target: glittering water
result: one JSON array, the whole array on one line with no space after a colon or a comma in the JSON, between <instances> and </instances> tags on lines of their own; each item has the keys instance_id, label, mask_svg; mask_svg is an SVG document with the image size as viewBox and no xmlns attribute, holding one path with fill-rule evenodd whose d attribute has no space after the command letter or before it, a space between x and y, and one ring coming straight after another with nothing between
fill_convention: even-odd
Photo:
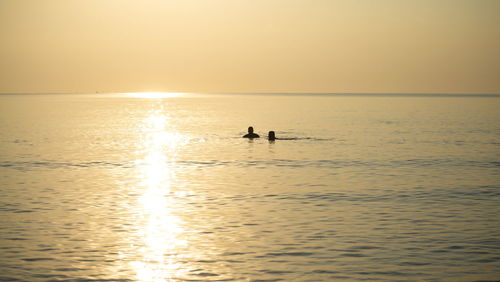
<instances>
[{"instance_id":1,"label":"glittering water","mask_svg":"<svg viewBox=\"0 0 500 282\"><path fill-rule=\"evenodd\" d=\"M500 273L500 98L442 97L239 95L151 95L141 98L136 95L0 95L0 280L115 280L148 281L223 280L227 281L438 280L460 281L499 280ZM262 137L273 129L282 140L270 142L264 138L251 140L240 138L251 124Z\"/></svg>"}]
</instances>

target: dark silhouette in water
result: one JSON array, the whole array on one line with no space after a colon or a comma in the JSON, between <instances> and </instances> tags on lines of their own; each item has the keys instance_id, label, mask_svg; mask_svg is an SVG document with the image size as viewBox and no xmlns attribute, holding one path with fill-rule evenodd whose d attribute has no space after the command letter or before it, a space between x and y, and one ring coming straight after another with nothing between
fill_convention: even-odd
<instances>
[{"instance_id":1,"label":"dark silhouette in water","mask_svg":"<svg viewBox=\"0 0 500 282\"><path fill-rule=\"evenodd\" d=\"M253 127L251 126L249 127L248 128L248 134L244 135L243 138L247 138L254 139L252 138L257 138L261 137L259 135L254 133L253 131Z\"/></svg>"},{"instance_id":2,"label":"dark silhouette in water","mask_svg":"<svg viewBox=\"0 0 500 282\"><path fill-rule=\"evenodd\" d=\"M276 140L275 133L274 131L269 131L268 134L268 140L270 141L274 141Z\"/></svg>"}]
</instances>

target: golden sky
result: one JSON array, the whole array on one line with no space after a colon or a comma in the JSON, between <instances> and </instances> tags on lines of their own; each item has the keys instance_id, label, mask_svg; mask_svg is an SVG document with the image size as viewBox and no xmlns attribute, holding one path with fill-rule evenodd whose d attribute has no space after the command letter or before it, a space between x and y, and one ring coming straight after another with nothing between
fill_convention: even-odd
<instances>
[{"instance_id":1,"label":"golden sky","mask_svg":"<svg viewBox=\"0 0 500 282\"><path fill-rule=\"evenodd\" d=\"M0 92L114 92L127 91L218 92L272 92L459 93L500 93L500 1L495 0L44 0L0 0Z\"/></svg>"}]
</instances>

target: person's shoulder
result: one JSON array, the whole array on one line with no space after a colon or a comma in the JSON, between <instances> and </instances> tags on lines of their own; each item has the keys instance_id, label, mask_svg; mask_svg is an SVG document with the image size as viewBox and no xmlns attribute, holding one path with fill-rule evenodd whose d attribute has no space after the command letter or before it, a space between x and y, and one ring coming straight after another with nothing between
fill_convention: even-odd
<instances>
[{"instance_id":1,"label":"person's shoulder","mask_svg":"<svg viewBox=\"0 0 500 282\"><path fill-rule=\"evenodd\" d=\"M257 138L261 137L257 134L253 133L251 134L247 134L242 137L244 138Z\"/></svg>"}]
</instances>

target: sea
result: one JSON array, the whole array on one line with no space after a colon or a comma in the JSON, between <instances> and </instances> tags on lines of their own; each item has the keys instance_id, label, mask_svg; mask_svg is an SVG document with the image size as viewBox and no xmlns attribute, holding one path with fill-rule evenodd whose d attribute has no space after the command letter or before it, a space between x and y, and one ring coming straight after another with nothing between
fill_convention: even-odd
<instances>
[{"instance_id":1,"label":"sea","mask_svg":"<svg viewBox=\"0 0 500 282\"><path fill-rule=\"evenodd\" d=\"M156 93L112 93L104 94L0 94L0 281L411 281L500 281L500 95L360 94L207 94ZM261 138L242 138L250 125ZM266 137L271 130L276 132L277 141L269 141Z\"/></svg>"}]
</instances>

